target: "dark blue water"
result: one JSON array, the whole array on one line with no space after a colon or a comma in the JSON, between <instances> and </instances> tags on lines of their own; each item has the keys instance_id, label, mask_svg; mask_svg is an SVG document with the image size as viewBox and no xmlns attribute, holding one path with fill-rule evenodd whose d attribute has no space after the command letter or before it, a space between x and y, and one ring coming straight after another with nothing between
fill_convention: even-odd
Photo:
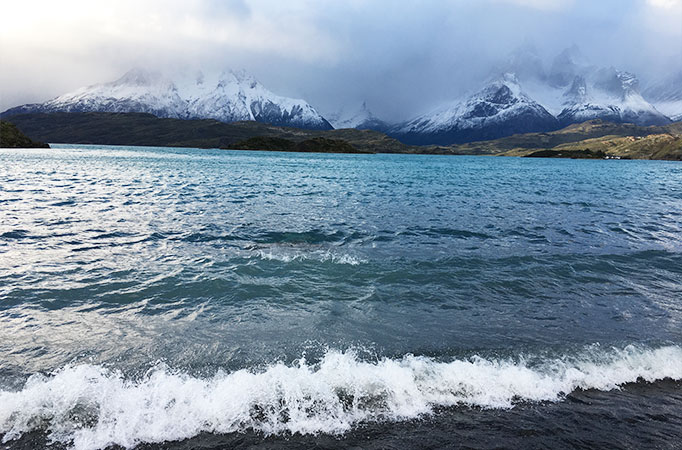
<instances>
[{"instance_id":1,"label":"dark blue water","mask_svg":"<svg viewBox=\"0 0 682 450\"><path fill-rule=\"evenodd\" d=\"M147 446L173 440L177 448L270 447L490 447L678 447L682 423L682 164L646 161L600 161L404 155L325 155L184 149L60 146L51 150L0 150L0 435L9 449L47 445L84 449Z\"/></svg>"}]
</instances>

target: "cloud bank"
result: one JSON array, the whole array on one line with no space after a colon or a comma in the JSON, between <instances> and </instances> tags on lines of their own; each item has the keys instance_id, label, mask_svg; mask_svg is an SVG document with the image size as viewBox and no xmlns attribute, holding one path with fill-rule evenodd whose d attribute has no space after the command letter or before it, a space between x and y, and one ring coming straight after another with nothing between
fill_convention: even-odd
<instances>
[{"instance_id":1,"label":"cloud bank","mask_svg":"<svg viewBox=\"0 0 682 450\"><path fill-rule=\"evenodd\" d=\"M576 43L593 62L637 72L646 82L682 70L682 0L453 0L447 1L425 0L294 0L287 2L272 0L165 0L98 2L78 0L50 1L25 0L3 4L4 15L0 18L0 109L28 102L43 101L83 85L112 80L136 65L169 71L186 67L247 69L272 90L283 95L305 98L325 114L342 107L351 108L364 100L379 115L391 120L406 119L473 89L489 75L491 68L517 47L531 42L546 61L564 48Z\"/></svg>"}]
</instances>

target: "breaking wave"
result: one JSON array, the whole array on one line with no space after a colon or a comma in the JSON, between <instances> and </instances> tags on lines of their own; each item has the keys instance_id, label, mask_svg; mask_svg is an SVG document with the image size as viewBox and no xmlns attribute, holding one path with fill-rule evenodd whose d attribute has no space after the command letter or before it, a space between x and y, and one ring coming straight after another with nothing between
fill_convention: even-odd
<instances>
[{"instance_id":1,"label":"breaking wave","mask_svg":"<svg viewBox=\"0 0 682 450\"><path fill-rule=\"evenodd\" d=\"M294 364L276 363L258 370L223 372L204 378L173 371L165 367L156 367L139 379L128 379L119 372L95 365L68 366L48 376L37 374L30 377L19 391L0 390L0 432L3 442L8 442L30 431L41 430L49 433L51 439L79 450L101 449L114 444L129 448L142 444L190 438L202 432L225 433L253 430L267 434L290 433L313 434L319 433L342 434L360 422L409 420L431 413L438 407L456 406L490 408L511 408L522 402L558 401L571 392L582 389L613 390L627 383L682 378L682 348L675 346L652 348L629 346L622 349L590 348L577 355L554 358L531 357L511 359L487 359L476 356L444 362L427 357L408 355L398 359L363 360L353 351L328 351L319 362L309 363L303 358Z\"/></svg>"}]
</instances>

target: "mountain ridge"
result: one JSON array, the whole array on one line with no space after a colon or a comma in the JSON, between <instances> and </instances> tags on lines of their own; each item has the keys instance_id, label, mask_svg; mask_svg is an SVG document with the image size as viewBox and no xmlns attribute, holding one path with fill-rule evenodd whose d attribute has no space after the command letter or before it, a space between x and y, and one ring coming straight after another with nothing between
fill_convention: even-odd
<instances>
[{"instance_id":1,"label":"mountain ridge","mask_svg":"<svg viewBox=\"0 0 682 450\"><path fill-rule=\"evenodd\" d=\"M388 134L411 144L432 144L445 145L493 139L528 132L546 132L590 120L605 120L617 123L632 123L642 126L671 124L672 120L644 98L640 90L640 81L634 74L611 67L598 67L589 63L576 45L566 49L555 57L548 72L532 46L525 46L514 51L507 60L495 68L493 74L480 90L462 99L397 125L388 130ZM663 82L662 86L669 90L658 94L666 101L675 101L682 96L682 84L671 93L669 89L678 82ZM668 109L674 111L677 106L673 105ZM682 100L678 108L682 114ZM499 75L498 70L507 71ZM671 116L678 118L681 114Z\"/></svg>"},{"instance_id":2,"label":"mountain ridge","mask_svg":"<svg viewBox=\"0 0 682 450\"><path fill-rule=\"evenodd\" d=\"M591 64L576 45L563 50L547 66L531 44L513 51L506 61L495 66L491 77L469 96L450 102L444 106L396 124L390 124L376 117L365 104L348 115L341 111L326 118L304 100L279 96L268 90L246 71L229 71L207 73L186 71L172 80L160 73L137 68L129 71L117 80L85 87L44 102L11 108L0 115L4 117L25 113L78 112L132 112L149 113L161 118L190 119L213 119L228 123L250 121L306 129L354 128L380 131L411 145L448 145L494 139L526 132L546 132L590 120L605 120L617 123L633 123L640 126L665 125L682 118L682 73L666 76L640 90L640 80L632 73L611 67L601 67Z\"/></svg>"},{"instance_id":3,"label":"mountain ridge","mask_svg":"<svg viewBox=\"0 0 682 450\"><path fill-rule=\"evenodd\" d=\"M118 79L111 82L97 84L81 88L43 103L18 106L2 113L3 117L28 113L79 112L147 113L164 118L187 119L213 119L228 123L249 120L283 126L313 129L332 129L331 124L309 104L303 100L279 96L268 90L253 77L243 71L224 71L216 76L207 76L200 72L174 80L167 78L160 73L134 68Z\"/></svg>"}]
</instances>

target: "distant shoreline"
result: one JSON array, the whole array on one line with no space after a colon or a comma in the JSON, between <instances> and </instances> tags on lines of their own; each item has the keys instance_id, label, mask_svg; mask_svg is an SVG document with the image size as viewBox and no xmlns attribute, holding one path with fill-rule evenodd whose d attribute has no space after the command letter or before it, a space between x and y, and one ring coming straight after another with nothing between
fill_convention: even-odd
<instances>
[{"instance_id":1,"label":"distant shoreline","mask_svg":"<svg viewBox=\"0 0 682 450\"><path fill-rule=\"evenodd\" d=\"M61 142L71 144L116 145L242 150L285 151L300 151L308 153L332 153L365 154L380 153L462 155L519 156L580 159L631 159L682 160L682 122L664 126L643 127L630 124L618 124L600 121L592 121L573 125L554 132L518 134L498 139L446 146L432 145L418 146L405 144L379 131L350 129L328 130L311 130L281 127L255 122L224 123L214 120L190 120L159 118L150 114L130 113L37 113L7 117L3 120L13 123L30 138L44 142Z\"/></svg>"}]
</instances>

